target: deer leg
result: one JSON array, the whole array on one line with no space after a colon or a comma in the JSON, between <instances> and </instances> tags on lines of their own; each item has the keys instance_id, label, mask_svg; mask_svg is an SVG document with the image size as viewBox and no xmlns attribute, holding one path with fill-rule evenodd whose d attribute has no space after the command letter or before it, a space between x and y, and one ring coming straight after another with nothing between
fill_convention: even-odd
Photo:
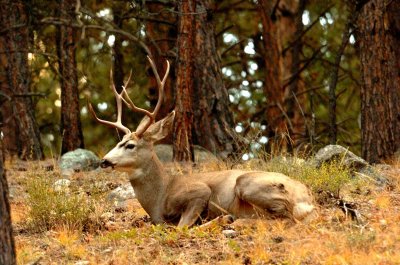
<instances>
[{"instance_id":1,"label":"deer leg","mask_svg":"<svg viewBox=\"0 0 400 265\"><path fill-rule=\"evenodd\" d=\"M178 224L178 227L188 226L192 226L197 220L200 216L201 214L207 206L208 202L208 200L204 200L203 198L195 198L197 199L192 199L187 205L186 209L185 210L182 214L180 220Z\"/></svg>"},{"instance_id":2,"label":"deer leg","mask_svg":"<svg viewBox=\"0 0 400 265\"><path fill-rule=\"evenodd\" d=\"M231 215L221 215L205 223L200 226L202 228L208 228L216 225L221 226L227 225L232 223L235 221L235 217Z\"/></svg>"},{"instance_id":3,"label":"deer leg","mask_svg":"<svg viewBox=\"0 0 400 265\"><path fill-rule=\"evenodd\" d=\"M181 213L180 220L177 227L192 226L198 219L204 210L208 207L208 203L211 195L211 190L208 186L203 183L195 183L192 185L187 187L180 192L176 193L174 198L169 202L171 202L170 209L183 209L183 212Z\"/></svg>"},{"instance_id":4,"label":"deer leg","mask_svg":"<svg viewBox=\"0 0 400 265\"><path fill-rule=\"evenodd\" d=\"M271 182L267 183L264 181L257 181L257 177L243 175L237 179L235 190L237 196L242 200L248 203L254 207L256 212L264 217L276 218L277 217L285 217L293 220L293 203L289 200L288 193L283 184Z\"/></svg>"}]
</instances>

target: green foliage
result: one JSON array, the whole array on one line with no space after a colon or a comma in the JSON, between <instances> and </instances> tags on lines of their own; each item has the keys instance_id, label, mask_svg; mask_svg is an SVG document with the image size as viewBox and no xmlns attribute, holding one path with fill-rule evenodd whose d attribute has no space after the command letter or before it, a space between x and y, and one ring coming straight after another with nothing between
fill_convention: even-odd
<instances>
[{"instance_id":1,"label":"green foliage","mask_svg":"<svg viewBox=\"0 0 400 265\"><path fill-rule=\"evenodd\" d=\"M67 191L55 191L53 185L54 180L42 176L38 176L27 179L27 191L29 196L28 201L30 226L33 231L44 231L58 227L66 227L72 229L82 230L86 226L90 225L91 221L90 215L94 212L94 202L83 194L74 194Z\"/></svg>"},{"instance_id":2,"label":"green foliage","mask_svg":"<svg viewBox=\"0 0 400 265\"><path fill-rule=\"evenodd\" d=\"M235 115L236 124L244 128L240 135L248 138L255 130L261 138L265 133L264 114L267 106L275 104L266 98L263 92L266 67L263 62L263 52L261 34L261 23L256 1L239 1L224 0L216 2L216 9L211 15L216 31L216 48L221 56L221 64L226 86L231 98L231 109ZM139 44L118 34L86 28L85 35L77 28L76 53L82 124L86 147L100 154L104 153L118 141L115 131L103 126L98 126L87 111L86 98L90 99L100 116L105 119L115 119L115 102L109 86L109 72L112 66L113 44L108 41L111 36L123 42L120 48L120 52L123 58L122 67L125 79L132 68L133 82L128 90L138 107L150 107L148 64L143 51ZM321 1L307 1L304 13L308 15L310 22L303 27L303 31L314 25L302 36L301 59L302 64L308 61L317 50L321 49L320 54L302 71L301 76L304 87L308 92L304 94L306 98L304 105L294 107L302 110L308 129L315 124L317 148L328 143L328 93L327 86L335 57L348 16L346 1L339 0ZM36 106L35 110L47 156L59 154L61 136L59 123L60 117L60 80L57 68L56 37L57 26L49 24L33 23L41 26L31 27L33 38L33 55L29 61L32 75L32 91L45 94L45 97L35 98ZM360 113L359 84L359 64L354 43L350 43L347 47L342 59L337 88L337 103L338 143L350 146L355 153L359 153L360 129L357 121ZM152 42L146 39L146 17L158 20L161 13L177 18L176 12L170 12L173 8L173 2L158 13L151 13L147 10L146 2L105 1L85 1L81 6L86 13L80 17L84 25L104 25L107 29L113 21L116 12L122 12L124 19L119 26L121 30L133 35L148 44ZM47 1L32 1L30 11L33 19L40 21L47 17L56 17L57 2ZM142 117L125 111L123 121L128 127L134 128ZM172 48L163 55L173 60L177 52ZM245 51L245 46L254 45L254 54ZM290 48L290 40L283 41L284 48ZM176 27L163 25L176 32ZM290 76L285 76L283 82L287 82ZM105 106L107 104L105 109L98 109L99 105ZM170 39L171 47L176 40ZM226 40L226 36L231 36L231 41ZM304 141L310 140L306 136Z\"/></svg>"},{"instance_id":3,"label":"green foliage","mask_svg":"<svg viewBox=\"0 0 400 265\"><path fill-rule=\"evenodd\" d=\"M136 228L132 228L132 229L125 231L115 231L105 234L102 238L102 240L107 241L117 241L125 239L134 239L139 240L138 236L138 232ZM138 243L140 243L139 241Z\"/></svg>"},{"instance_id":4,"label":"green foliage","mask_svg":"<svg viewBox=\"0 0 400 265\"><path fill-rule=\"evenodd\" d=\"M316 193L323 191L328 191L338 195L340 191L347 183L353 180L349 167L344 166L340 160L335 160L328 163L323 163L318 169L312 162L308 162L298 157L276 157L255 167L262 170L282 173L289 176L294 179L296 179L307 185ZM254 167L250 169L255 169Z\"/></svg>"}]
</instances>

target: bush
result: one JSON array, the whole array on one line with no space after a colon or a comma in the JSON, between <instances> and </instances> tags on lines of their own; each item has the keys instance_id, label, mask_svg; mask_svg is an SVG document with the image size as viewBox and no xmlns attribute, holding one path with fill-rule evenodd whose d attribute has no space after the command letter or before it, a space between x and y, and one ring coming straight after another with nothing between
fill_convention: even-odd
<instances>
[{"instance_id":1,"label":"bush","mask_svg":"<svg viewBox=\"0 0 400 265\"><path fill-rule=\"evenodd\" d=\"M318 168L311 163L297 157L276 157L262 164L258 163L257 168L252 167L251 169L259 169L269 171L282 173L307 185L316 193L323 191L328 191L334 193L335 195L339 195L340 190L345 184L350 182L353 178L350 169L344 165L338 160L323 164Z\"/></svg>"},{"instance_id":2,"label":"bush","mask_svg":"<svg viewBox=\"0 0 400 265\"><path fill-rule=\"evenodd\" d=\"M90 214L94 212L94 203L84 194L75 194L64 191L55 191L53 188L53 184L54 180L47 177L39 177L35 176L27 180L28 204L30 208L29 215L29 223L34 231L43 231L62 226L72 229L82 230L86 225L90 223Z\"/></svg>"}]
</instances>

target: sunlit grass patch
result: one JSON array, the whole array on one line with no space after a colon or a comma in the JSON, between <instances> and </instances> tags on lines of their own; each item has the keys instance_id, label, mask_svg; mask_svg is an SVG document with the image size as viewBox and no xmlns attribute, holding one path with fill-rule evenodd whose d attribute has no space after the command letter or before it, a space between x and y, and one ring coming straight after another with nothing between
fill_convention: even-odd
<instances>
[{"instance_id":1,"label":"sunlit grass patch","mask_svg":"<svg viewBox=\"0 0 400 265\"><path fill-rule=\"evenodd\" d=\"M71 230L67 227L60 227L62 228L58 228L55 232L54 240L62 247L62 254L66 259L71 260L76 259L80 259L84 258L87 254L87 251L85 247L81 241L81 237L80 233L76 230Z\"/></svg>"}]
</instances>

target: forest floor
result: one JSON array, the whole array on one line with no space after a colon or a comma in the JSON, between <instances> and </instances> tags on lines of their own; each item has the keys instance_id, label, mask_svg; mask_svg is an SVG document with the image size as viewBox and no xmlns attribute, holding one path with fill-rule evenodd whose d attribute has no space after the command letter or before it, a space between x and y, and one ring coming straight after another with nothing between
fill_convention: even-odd
<instances>
[{"instance_id":1,"label":"forest floor","mask_svg":"<svg viewBox=\"0 0 400 265\"><path fill-rule=\"evenodd\" d=\"M67 191L55 192L47 180L54 180L62 178L56 167L53 171L47 171L33 164L21 167L16 162L7 162L7 176L12 197L11 204L18 264L201 264L400 264L400 161L382 169L391 182L390 186L384 187L369 183L349 182L340 191L342 197L356 205L361 217L359 221L354 221L333 203L317 197L320 202L319 217L311 222L294 224L281 220L238 220L227 226L216 224L206 228L197 227L180 229L165 225L152 225L143 209L135 199L131 199L122 207L117 207L107 200L107 194L116 187L128 182L126 176L112 172L95 171L91 172L79 172L70 177L71 185ZM233 234L227 236L222 230L234 230Z\"/></svg>"}]
</instances>

